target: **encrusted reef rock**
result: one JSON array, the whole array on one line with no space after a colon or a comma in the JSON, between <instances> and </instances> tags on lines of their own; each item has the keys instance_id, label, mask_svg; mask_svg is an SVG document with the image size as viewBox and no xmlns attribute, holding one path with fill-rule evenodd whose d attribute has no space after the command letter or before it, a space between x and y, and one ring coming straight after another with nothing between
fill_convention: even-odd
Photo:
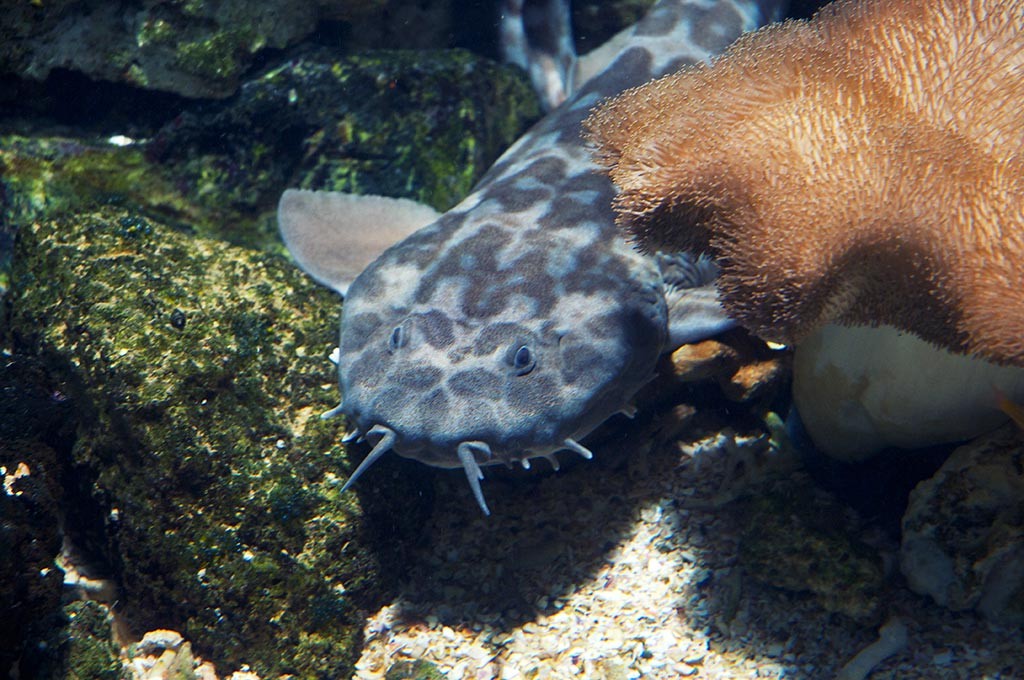
<instances>
[{"instance_id":1,"label":"encrusted reef rock","mask_svg":"<svg viewBox=\"0 0 1024 680\"><path fill-rule=\"evenodd\" d=\"M58 621L62 583L61 573L53 564L61 545L55 483L57 460L53 450L41 443L11 442L0 439L0 675L7 677L35 677L26 674L40 665L38 644Z\"/></svg>"},{"instance_id":2,"label":"encrusted reef rock","mask_svg":"<svg viewBox=\"0 0 1024 680\"><path fill-rule=\"evenodd\" d=\"M60 625L62 575L53 562L61 548L61 529L64 523L61 511L63 467L61 459L68 449L74 430L71 404L61 385L51 381L38 361L4 351L0 358L0 677L44 677L53 660L45 642L51 629Z\"/></svg>"},{"instance_id":3,"label":"encrusted reef rock","mask_svg":"<svg viewBox=\"0 0 1024 680\"><path fill-rule=\"evenodd\" d=\"M264 49L288 47L308 36L324 21L343 46L354 48L397 46L412 47L444 47L451 30L452 14L450 2L423 3L406 0L227 0L144 0L90 1L49 0L16 3L0 16L0 74L7 73L28 79L42 80L57 68L78 72L92 79L126 83L143 88L202 98L221 98L235 93L240 79Z\"/></svg>"},{"instance_id":4,"label":"encrusted reef rock","mask_svg":"<svg viewBox=\"0 0 1024 680\"><path fill-rule=\"evenodd\" d=\"M875 623L882 612L885 577L881 558L875 550L856 537L857 527L850 511L830 495L804 482L784 482L763 489L750 497L738 501L734 512L744 519L745 530L741 538L740 559L746 573L765 584L796 592L810 592L826 610L843 614L863 623Z\"/></svg>"},{"instance_id":5,"label":"encrusted reef rock","mask_svg":"<svg viewBox=\"0 0 1024 680\"><path fill-rule=\"evenodd\" d=\"M149 145L150 157L172 166L176 184L205 209L222 210L224 206L250 211L261 206L276 206L282 187L321 189L412 198L444 211L463 198L496 158L540 116L539 103L522 71L458 50L424 52L383 51L336 59L322 52L284 63L245 85L235 101L188 111L163 128ZM277 242L277 227L273 221L267 235ZM222 230L217 235L237 241L237 236Z\"/></svg>"},{"instance_id":6,"label":"encrusted reef rock","mask_svg":"<svg viewBox=\"0 0 1024 680\"><path fill-rule=\"evenodd\" d=\"M118 147L99 139L9 134L0 137L0 256L12 226L39 218L54 210L76 209L82 203L131 205L144 213L232 243L267 249L281 249L276 223L276 206L283 187L294 186L409 197L445 210L463 197L502 151L540 115L538 102L521 71L462 51L430 52L392 51L335 59L324 55L293 60L246 84L231 103L189 107L155 134L149 142Z\"/></svg>"},{"instance_id":7,"label":"encrusted reef rock","mask_svg":"<svg viewBox=\"0 0 1024 680\"><path fill-rule=\"evenodd\" d=\"M901 568L911 588L954 610L975 609L992 621L1024 626L1024 433L1013 423L993 433L957 448L935 476L919 484L911 494L909 507L903 519L903 536L901 550Z\"/></svg>"},{"instance_id":8,"label":"encrusted reef rock","mask_svg":"<svg viewBox=\"0 0 1024 680\"><path fill-rule=\"evenodd\" d=\"M56 631L51 642L58 652L61 660L59 670L55 668L54 678L78 678L94 680L120 680L126 677L117 646L112 640L113 619L108 606L92 601L70 602L63 610L64 627Z\"/></svg>"},{"instance_id":9,"label":"encrusted reef rock","mask_svg":"<svg viewBox=\"0 0 1024 680\"><path fill-rule=\"evenodd\" d=\"M20 230L13 269L8 330L16 350L38 355L51 372L67 376L80 424L72 456L81 476L91 477L93 499L104 511L107 561L121 588L119 607L135 632L169 627L181 631L223 671L249 664L263 676L288 673L300 677L349 677L359 644L362 607L373 607L386 590L384 573L418 530L423 498L407 474L389 483L401 500L369 478L361 491L379 495L381 506L368 514L355 494L339 495L349 459L339 440L345 423L319 420L318 414L337 401L335 378L325 354L335 342L338 302L283 259L189 236L125 210L108 207L41 221Z\"/></svg>"}]
</instances>

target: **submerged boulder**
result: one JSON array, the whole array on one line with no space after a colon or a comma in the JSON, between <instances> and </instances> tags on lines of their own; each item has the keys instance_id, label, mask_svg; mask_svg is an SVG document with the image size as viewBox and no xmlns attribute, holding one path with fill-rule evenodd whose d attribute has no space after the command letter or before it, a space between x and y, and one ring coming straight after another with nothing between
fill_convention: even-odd
<instances>
[{"instance_id":1,"label":"submerged boulder","mask_svg":"<svg viewBox=\"0 0 1024 680\"><path fill-rule=\"evenodd\" d=\"M12 74L25 79L43 80L56 70L74 71L91 79L125 83L142 88L197 98L224 98L236 92L241 77L257 62L264 51L292 46L323 26L334 41L349 49L392 46L423 48L447 46L454 16L450 2L423 3L409 0L222 0L118 0L113 2L48 0L18 3L0 15L0 74Z\"/></svg>"},{"instance_id":2,"label":"submerged boulder","mask_svg":"<svg viewBox=\"0 0 1024 680\"><path fill-rule=\"evenodd\" d=\"M957 448L934 476L918 485L911 494L909 506L903 520L901 567L910 587L917 592L931 596L939 604L954 610L974 609L993 622L1024 626L1024 434L1016 424L1012 423Z\"/></svg>"},{"instance_id":3,"label":"submerged boulder","mask_svg":"<svg viewBox=\"0 0 1024 680\"><path fill-rule=\"evenodd\" d=\"M787 481L772 486L752 496L738 501L736 511L745 524L740 545L740 563L753 578L768 585L790 591L811 593L825 610L845 615L856 621L869 624L878 621L883 610L886 585L882 560L878 552L857 537L857 518L850 510L831 495L804 482Z\"/></svg>"},{"instance_id":4,"label":"submerged boulder","mask_svg":"<svg viewBox=\"0 0 1024 680\"><path fill-rule=\"evenodd\" d=\"M233 101L186 110L158 132L146 147L150 158L169 168L168 174L202 211L252 213L276 207L282 188L326 189L361 194L376 194L414 199L444 211L463 198L498 156L540 116L539 103L523 72L461 50L415 52L394 50L367 53L339 59L322 51L283 63L244 85ZM209 221L209 232L232 242L247 243L232 222ZM260 243L278 242L276 220L260 222Z\"/></svg>"},{"instance_id":5,"label":"submerged boulder","mask_svg":"<svg viewBox=\"0 0 1024 680\"><path fill-rule=\"evenodd\" d=\"M347 677L358 652L363 612L387 593L389 572L420 527L424 498L405 474L378 490L370 477L360 491L381 496L377 515L364 513L357 494L338 494L349 467L347 452L338 442L345 423L318 419L338 399L334 371L325 356L335 341L338 301L280 258L193 237L122 209L104 208L42 220L20 230L13 265L8 332L17 351L38 355L51 372L68 377L79 424L71 461L91 482L92 498L103 510L103 555L121 588L119 603L130 630L171 628L182 631L204 656L226 670L248 664L265 676L289 673L301 677Z\"/></svg>"},{"instance_id":6,"label":"submerged boulder","mask_svg":"<svg viewBox=\"0 0 1024 680\"><path fill-rule=\"evenodd\" d=\"M282 191L291 186L413 198L443 211L466 195L491 164L539 115L539 104L522 72L461 50L440 52L385 51L343 58L321 53L287 61L243 86L239 96L226 103L183 105L179 114L152 135L141 139L60 136L22 133L0 134L0 290L5 286L3 264L15 226L85 204L118 204L202 235L249 247L280 251L275 210Z\"/></svg>"}]
</instances>

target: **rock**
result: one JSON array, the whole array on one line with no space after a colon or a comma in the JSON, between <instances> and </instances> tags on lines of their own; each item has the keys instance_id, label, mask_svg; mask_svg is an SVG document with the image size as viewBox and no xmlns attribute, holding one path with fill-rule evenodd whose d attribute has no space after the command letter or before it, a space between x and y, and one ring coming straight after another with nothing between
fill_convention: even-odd
<instances>
[{"instance_id":1,"label":"rock","mask_svg":"<svg viewBox=\"0 0 1024 680\"><path fill-rule=\"evenodd\" d=\"M885 583L882 560L877 551L860 541L850 511L828 494L805 483L787 481L760 490L730 506L730 513L742 518L743 532L740 545L740 560L746 574L770 586L796 592L810 592L826 610L843 614L861 623L876 623L881 613Z\"/></svg>"},{"instance_id":2,"label":"rock","mask_svg":"<svg viewBox=\"0 0 1024 680\"><path fill-rule=\"evenodd\" d=\"M769 399L779 393L783 387L789 384L790 372L788 354L749 361L738 367L735 372L719 381L724 394L728 400L740 403Z\"/></svg>"},{"instance_id":3,"label":"rock","mask_svg":"<svg viewBox=\"0 0 1024 680\"><path fill-rule=\"evenodd\" d=\"M0 677L40 677L39 669L48 663L46 652L39 644L59 621L62 575L53 562L61 547L60 524L57 502L59 497L57 456L46 444L0 439Z\"/></svg>"},{"instance_id":4,"label":"rock","mask_svg":"<svg viewBox=\"0 0 1024 680\"><path fill-rule=\"evenodd\" d=\"M791 353L772 349L758 339L741 330L736 330L702 342L684 345L671 354L671 359L674 379L682 382L692 382L713 378L717 381L724 395L731 401L742 403L769 400L789 384L791 361Z\"/></svg>"},{"instance_id":5,"label":"rock","mask_svg":"<svg viewBox=\"0 0 1024 680\"><path fill-rule=\"evenodd\" d=\"M80 476L92 483L92 501L102 508L106 542L103 555L121 586L121 603L128 626L137 630L168 628L181 631L202 655L226 670L250 663L261 675L350 676L360 642L362 607L376 607L388 591L389 578L422 523L427 498L410 475L389 476L388 467L362 481L358 494L338 494L351 462L339 441L345 423L320 420L318 415L338 401L336 379L326 354L336 341L338 300L282 259L193 237L122 209L106 208L42 220L20 231L13 272L8 329L16 350L38 356L52 372L67 375L80 425L72 454ZM375 499L364 507L359 498Z\"/></svg>"},{"instance_id":6,"label":"rock","mask_svg":"<svg viewBox=\"0 0 1024 680\"><path fill-rule=\"evenodd\" d=\"M956 610L973 609L994 622L1024 626L1024 436L1019 427L1011 423L990 434L957 448L934 477L919 484L912 493L902 524L901 568L911 588L918 593L930 595L940 605Z\"/></svg>"},{"instance_id":7,"label":"rock","mask_svg":"<svg viewBox=\"0 0 1024 680\"><path fill-rule=\"evenodd\" d=\"M195 203L215 214L226 207L251 214L275 205L284 186L411 198L445 211L466 195L495 159L540 116L539 104L522 72L457 49L443 52L376 52L339 59L321 54L287 62L243 86L238 98L227 104L206 107L183 114L162 129L149 145L149 156L171 166L172 179ZM265 222L262 242L279 241L275 219ZM215 236L238 243L239 236L210 220Z\"/></svg>"},{"instance_id":8,"label":"rock","mask_svg":"<svg viewBox=\"0 0 1024 680\"><path fill-rule=\"evenodd\" d=\"M50 629L59 625L61 613L62 574L53 562L61 549L63 516L60 509L63 493L64 466L73 436L75 421L66 387L51 380L40 363L30 357L4 352L0 359L0 677L45 677L56 661L46 643Z\"/></svg>"},{"instance_id":9,"label":"rock","mask_svg":"<svg viewBox=\"0 0 1024 680\"><path fill-rule=\"evenodd\" d=\"M102 139L15 135L0 136L0 291L5 287L3 259L15 227L63 210L75 210L82 205L126 205L158 219L238 245L282 251L276 223L276 204L284 188L295 186L409 197L445 210L464 196L490 165L539 115L539 105L522 72L456 49L448 52L380 52L340 59L323 56L292 60L247 84L231 103L191 107L157 132L149 142L117 146Z\"/></svg>"},{"instance_id":10,"label":"rock","mask_svg":"<svg viewBox=\"0 0 1024 680\"><path fill-rule=\"evenodd\" d=\"M0 233L5 232L12 240L19 226L43 219L54 213L77 210L83 205L106 204L126 204L179 223L183 221L201 226L207 221L236 217L224 211L209 216L175 185L166 168L152 162L139 145L120 147L98 139L63 136L9 134L0 137Z\"/></svg>"},{"instance_id":11,"label":"rock","mask_svg":"<svg viewBox=\"0 0 1024 680\"><path fill-rule=\"evenodd\" d=\"M0 15L0 74L12 74L25 79L44 80L57 68L78 72L91 79L115 82L195 98L223 98L235 93L241 78L265 50L286 48L308 37L323 20L335 27L329 32L350 49L393 47L413 48L446 47L454 19L450 2L419 3L406 0L318 0L310 3L299 0L225 0L217 3L204 0L119 0L115 2L48 1L19 3Z\"/></svg>"},{"instance_id":12,"label":"rock","mask_svg":"<svg viewBox=\"0 0 1024 680\"><path fill-rule=\"evenodd\" d=\"M66 624L61 633L62 637L60 648L62 654L64 672L56 677L69 678L88 678L92 680L121 680L124 676L118 648L112 640L112 617L108 606L94 602L84 601L70 603L64 609Z\"/></svg>"},{"instance_id":13,"label":"rock","mask_svg":"<svg viewBox=\"0 0 1024 680\"><path fill-rule=\"evenodd\" d=\"M417 659L410 661L399 661L390 666L385 674L385 680L443 680L446 676L432 663L422 659Z\"/></svg>"},{"instance_id":14,"label":"rock","mask_svg":"<svg viewBox=\"0 0 1024 680\"><path fill-rule=\"evenodd\" d=\"M159 656L163 652L167 650L178 650L186 640L177 631L163 630L148 631L137 644L136 642L134 651L139 655Z\"/></svg>"},{"instance_id":15,"label":"rock","mask_svg":"<svg viewBox=\"0 0 1024 680\"><path fill-rule=\"evenodd\" d=\"M129 647L126 654L126 665L131 673L133 680L161 680L168 678L175 680L194 680L198 675L196 671L197 662L192 653L191 644L175 631L159 630L147 632L139 642Z\"/></svg>"},{"instance_id":16,"label":"rock","mask_svg":"<svg viewBox=\"0 0 1024 680\"><path fill-rule=\"evenodd\" d=\"M683 345L672 353L671 358L675 376L678 380L686 382L702 380L730 373L736 370L741 361L738 352L734 348L718 339L710 339L701 342Z\"/></svg>"}]
</instances>

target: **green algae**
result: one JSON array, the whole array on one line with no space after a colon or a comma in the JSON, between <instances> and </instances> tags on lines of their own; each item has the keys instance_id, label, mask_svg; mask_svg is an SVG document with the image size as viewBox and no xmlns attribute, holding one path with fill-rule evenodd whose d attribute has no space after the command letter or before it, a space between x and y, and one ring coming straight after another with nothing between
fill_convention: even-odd
<instances>
[{"instance_id":1,"label":"green algae","mask_svg":"<svg viewBox=\"0 0 1024 680\"><path fill-rule=\"evenodd\" d=\"M785 483L736 502L736 515L745 519L740 546L740 559L746 573L771 586L795 592L810 592L825 610L843 614L862 623L877 623L883 609L883 596L887 587L879 554L854 536L847 508L834 499L806 484Z\"/></svg>"},{"instance_id":2,"label":"green algae","mask_svg":"<svg viewBox=\"0 0 1024 680\"><path fill-rule=\"evenodd\" d=\"M159 45L165 45L173 43L176 31L174 25L168 20L161 18L152 18L143 22L143 23L137 34L136 42L141 47L152 44Z\"/></svg>"},{"instance_id":3,"label":"green algae","mask_svg":"<svg viewBox=\"0 0 1024 680\"><path fill-rule=\"evenodd\" d=\"M64 609L67 624L63 632L64 638L61 646L63 654L63 677L76 680L118 680L129 678L129 674L120 661L118 648L112 643L112 617L107 607L95 602L84 601L69 603Z\"/></svg>"},{"instance_id":4,"label":"green algae","mask_svg":"<svg viewBox=\"0 0 1024 680\"><path fill-rule=\"evenodd\" d=\"M348 677L358 652L363 608L379 601L385 591L381 551L368 540L380 540L367 526L357 495L337 493L350 460L338 441L345 423L320 420L318 415L337 401L335 378L326 354L336 341L337 300L281 258L192 237L120 208L104 206L93 211L41 220L20 231L15 258L9 329L14 347L39 355L52 371L69 376L82 417L73 455L75 465L95 475L93 496L107 511L107 557L119 576L126 615L136 629L175 628L194 641L201 653L229 670L248 662L264 676L289 673L299 677ZM398 479L393 520L414 534L423 513L407 478Z\"/></svg>"},{"instance_id":5,"label":"green algae","mask_svg":"<svg viewBox=\"0 0 1024 680\"><path fill-rule=\"evenodd\" d=\"M290 61L248 84L238 101L196 116L186 115L158 137L162 158L178 168L174 174L201 206L255 206L276 198L282 184L311 188L412 198L444 211L466 195L495 159L540 116L537 101L522 73L461 50L437 52L388 51L367 53L336 60L310 58Z\"/></svg>"},{"instance_id":6,"label":"green algae","mask_svg":"<svg viewBox=\"0 0 1024 680\"><path fill-rule=\"evenodd\" d=\"M203 78L227 80L234 80L243 71L244 63L237 58L238 53L253 52L258 48L257 34L251 29L238 29L221 31L203 39L177 44L175 52L175 64L184 71Z\"/></svg>"},{"instance_id":7,"label":"green algae","mask_svg":"<svg viewBox=\"0 0 1024 680\"><path fill-rule=\"evenodd\" d=\"M205 8L207 3L203 0L185 0L179 3L185 13L195 16L199 16L203 14Z\"/></svg>"},{"instance_id":8,"label":"green algae","mask_svg":"<svg viewBox=\"0 0 1024 680\"><path fill-rule=\"evenodd\" d=\"M392 665L387 671L385 675L385 680L443 680L446 676L432 663L428 661L420 659L409 661L400 661Z\"/></svg>"},{"instance_id":9,"label":"green algae","mask_svg":"<svg viewBox=\"0 0 1024 680\"><path fill-rule=\"evenodd\" d=\"M370 99L358 95L356 100L371 103L344 113L334 126L318 129L309 146L320 151L313 164L299 167L300 185L308 189L317 186L355 193L376 193L416 199L444 211L463 198L492 163L540 114L538 102L520 72L493 64L462 50L441 52L383 52L360 55L332 71L338 86L347 90L369 90ZM394 174L393 168L410 168L403 176Z\"/></svg>"},{"instance_id":10,"label":"green algae","mask_svg":"<svg viewBox=\"0 0 1024 680\"><path fill-rule=\"evenodd\" d=\"M540 115L536 99L520 72L460 51L434 53L380 52L340 60L290 62L252 83L237 101L202 114L185 113L149 142L119 147L99 140L13 135L0 136L0 216L7 225L27 224L48 212L120 204L198 234L249 247L282 252L273 212L283 187L294 186L409 197L445 210L466 195L494 160Z\"/></svg>"},{"instance_id":11,"label":"green algae","mask_svg":"<svg viewBox=\"0 0 1024 680\"><path fill-rule=\"evenodd\" d=\"M6 193L18 197L17 203L8 199L7 204L16 210L6 216L16 223L29 222L48 211L69 209L84 201L103 202L119 202L127 199L142 204L172 207L176 212L184 209L185 201L137 147L120 147L59 137L37 138L16 135L0 136L0 174Z\"/></svg>"}]
</instances>

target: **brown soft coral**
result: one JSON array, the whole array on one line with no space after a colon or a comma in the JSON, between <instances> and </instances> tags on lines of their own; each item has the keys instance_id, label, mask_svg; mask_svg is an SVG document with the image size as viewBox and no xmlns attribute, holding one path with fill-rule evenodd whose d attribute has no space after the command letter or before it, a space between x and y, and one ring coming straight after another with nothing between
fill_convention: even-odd
<instances>
[{"instance_id":1,"label":"brown soft coral","mask_svg":"<svg viewBox=\"0 0 1024 680\"><path fill-rule=\"evenodd\" d=\"M768 339L792 344L826 322L895 326L956 352L975 353L996 362L1024 366L1024 10L1018 0L839 0L807 22L788 22L743 38L713 65L691 68L630 91L597 109L586 126L621 193L617 201L619 220L645 249L697 249L711 252L723 267L719 286L726 309L744 325Z\"/></svg>"}]
</instances>

